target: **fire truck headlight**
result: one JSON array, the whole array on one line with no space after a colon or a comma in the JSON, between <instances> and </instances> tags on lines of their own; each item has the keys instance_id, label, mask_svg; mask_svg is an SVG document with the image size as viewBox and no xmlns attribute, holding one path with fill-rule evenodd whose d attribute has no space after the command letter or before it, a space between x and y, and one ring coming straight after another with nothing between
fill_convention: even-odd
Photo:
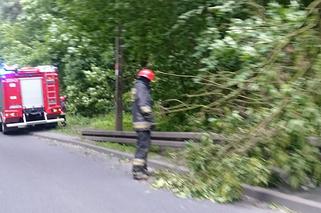
<instances>
[{"instance_id":1,"label":"fire truck headlight","mask_svg":"<svg viewBox=\"0 0 321 213\"><path fill-rule=\"evenodd\" d=\"M19 115L16 113L13 112L9 113L5 113L5 117L16 117Z\"/></svg>"}]
</instances>

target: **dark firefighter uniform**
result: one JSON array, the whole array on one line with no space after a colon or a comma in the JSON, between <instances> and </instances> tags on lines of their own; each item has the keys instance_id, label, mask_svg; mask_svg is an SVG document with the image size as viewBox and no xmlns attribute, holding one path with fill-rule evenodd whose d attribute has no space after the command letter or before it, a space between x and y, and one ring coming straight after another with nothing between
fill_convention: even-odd
<instances>
[{"instance_id":1,"label":"dark firefighter uniform","mask_svg":"<svg viewBox=\"0 0 321 213\"><path fill-rule=\"evenodd\" d=\"M147 162L147 157L150 145L151 135L151 129L153 125L152 103L150 82L153 78L150 80L149 76L141 75L139 71L138 75L138 79L136 80L134 88L132 89L133 101L132 113L133 117L133 126L137 134L137 147L134 160L133 161L133 166L132 171L134 179L148 179ZM151 70L146 70L151 72Z\"/></svg>"}]
</instances>

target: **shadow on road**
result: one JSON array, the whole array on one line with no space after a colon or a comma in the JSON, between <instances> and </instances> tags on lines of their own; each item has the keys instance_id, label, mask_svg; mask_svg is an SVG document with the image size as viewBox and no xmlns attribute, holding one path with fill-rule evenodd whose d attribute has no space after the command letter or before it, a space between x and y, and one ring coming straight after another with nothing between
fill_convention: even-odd
<instances>
[{"instance_id":1,"label":"shadow on road","mask_svg":"<svg viewBox=\"0 0 321 213\"><path fill-rule=\"evenodd\" d=\"M47 131L53 129L54 129L54 127L38 125L39 126L31 126L26 128L20 129L15 130L7 133L6 136L13 137L18 136L22 136L29 135L33 132L38 132Z\"/></svg>"}]
</instances>

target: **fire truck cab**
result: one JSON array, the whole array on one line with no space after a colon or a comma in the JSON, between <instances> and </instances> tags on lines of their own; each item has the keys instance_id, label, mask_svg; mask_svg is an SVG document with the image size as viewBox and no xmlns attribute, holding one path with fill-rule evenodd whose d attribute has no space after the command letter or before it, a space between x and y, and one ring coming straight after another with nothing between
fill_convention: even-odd
<instances>
[{"instance_id":1,"label":"fire truck cab","mask_svg":"<svg viewBox=\"0 0 321 213\"><path fill-rule=\"evenodd\" d=\"M61 108L59 96L59 85L57 68L53 66L40 66L36 67L29 67L13 70L3 70L0 73L0 123L2 132L5 134L10 131L29 126L42 125L40 124L51 125L55 125L60 122L65 122L65 116Z\"/></svg>"}]
</instances>

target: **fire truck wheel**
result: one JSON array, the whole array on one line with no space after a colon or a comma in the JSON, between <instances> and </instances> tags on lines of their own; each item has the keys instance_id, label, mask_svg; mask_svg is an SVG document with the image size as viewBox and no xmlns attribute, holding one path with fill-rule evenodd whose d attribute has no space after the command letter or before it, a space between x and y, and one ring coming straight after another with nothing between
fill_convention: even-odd
<instances>
[{"instance_id":1,"label":"fire truck wheel","mask_svg":"<svg viewBox=\"0 0 321 213\"><path fill-rule=\"evenodd\" d=\"M7 134L9 129L8 130L8 126L7 128L3 122L1 124L1 132L2 130L3 134Z\"/></svg>"},{"instance_id":2,"label":"fire truck wheel","mask_svg":"<svg viewBox=\"0 0 321 213\"><path fill-rule=\"evenodd\" d=\"M1 123L1 129L2 133L6 135L7 134L11 132L17 128L13 128L5 127L7 126L3 123Z\"/></svg>"}]
</instances>

